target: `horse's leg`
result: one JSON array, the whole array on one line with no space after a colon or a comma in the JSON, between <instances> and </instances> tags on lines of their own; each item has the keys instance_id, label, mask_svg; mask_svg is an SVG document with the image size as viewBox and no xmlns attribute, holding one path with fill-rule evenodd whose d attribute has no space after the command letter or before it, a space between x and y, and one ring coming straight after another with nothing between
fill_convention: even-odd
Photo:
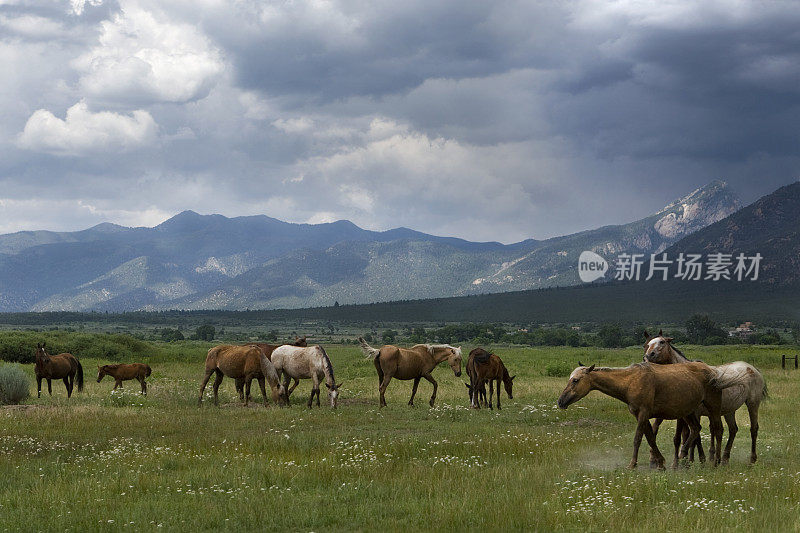
<instances>
[{"instance_id":1,"label":"horse's leg","mask_svg":"<svg viewBox=\"0 0 800 533\"><path fill-rule=\"evenodd\" d=\"M435 380L430 373L427 373L422 376L433 385L433 392L429 403L432 408L435 402L436 396L437 394L438 384Z\"/></svg>"},{"instance_id":2,"label":"horse's leg","mask_svg":"<svg viewBox=\"0 0 800 533\"><path fill-rule=\"evenodd\" d=\"M114 390L116 390L116 388L123 388L122 381L118 379L115 380L115 385L113 389Z\"/></svg>"},{"instance_id":3,"label":"horse's leg","mask_svg":"<svg viewBox=\"0 0 800 533\"><path fill-rule=\"evenodd\" d=\"M286 387L287 392L287 396L290 395L299 384L299 378L294 378L294 382L290 389L289 387L288 389L288 380L285 389Z\"/></svg>"},{"instance_id":4,"label":"horse's leg","mask_svg":"<svg viewBox=\"0 0 800 533\"><path fill-rule=\"evenodd\" d=\"M67 393L67 397L70 398L71 396L71 389L69 379L68 377L64 377L62 381L65 385L65 386Z\"/></svg>"},{"instance_id":5,"label":"horse's leg","mask_svg":"<svg viewBox=\"0 0 800 533\"><path fill-rule=\"evenodd\" d=\"M37 382L37 398L40 398L41 396L41 389L42 379L44 379L40 376L36 376Z\"/></svg>"},{"instance_id":6,"label":"horse's leg","mask_svg":"<svg viewBox=\"0 0 800 533\"><path fill-rule=\"evenodd\" d=\"M312 372L312 388L310 397L307 406L311 409L315 394L319 395L319 380L315 372ZM319 398L317 401L319 407Z\"/></svg>"},{"instance_id":7,"label":"horse's leg","mask_svg":"<svg viewBox=\"0 0 800 533\"><path fill-rule=\"evenodd\" d=\"M638 453L643 433L643 429L640 417L637 417L637 425L634 437L633 448L633 455L631 460L629 464L629 469L634 469L637 467L638 459Z\"/></svg>"},{"instance_id":8,"label":"horse's leg","mask_svg":"<svg viewBox=\"0 0 800 533\"><path fill-rule=\"evenodd\" d=\"M638 420L639 420L637 431L639 434L637 442L635 439L635 453L634 458L638 460L638 450L641 439L641 431L646 438L651 449L655 451L657 466L658 469L664 470L665 457L661 453L657 446L655 434L652 432L652 428L650 424L649 417L640 413Z\"/></svg>"},{"instance_id":9,"label":"horse's leg","mask_svg":"<svg viewBox=\"0 0 800 533\"><path fill-rule=\"evenodd\" d=\"M235 388L239 396L241 402L245 403L244 388L244 379L242 378L236 378L235 381Z\"/></svg>"},{"instance_id":10,"label":"horse's leg","mask_svg":"<svg viewBox=\"0 0 800 533\"><path fill-rule=\"evenodd\" d=\"M709 456L712 457L712 463L715 467L720 464L721 460L722 437L723 431L721 418L718 413L716 416L709 416L711 437L711 441L714 449L709 451Z\"/></svg>"},{"instance_id":11,"label":"horse's leg","mask_svg":"<svg viewBox=\"0 0 800 533\"><path fill-rule=\"evenodd\" d=\"M383 379L380 385L379 390L380 402L380 406L383 407L387 405L385 399L385 392L388 386L388 385L392 378L392 376L388 374L383 374Z\"/></svg>"},{"instance_id":12,"label":"horse's leg","mask_svg":"<svg viewBox=\"0 0 800 533\"><path fill-rule=\"evenodd\" d=\"M48 393L51 397L52 395L52 385L51 380L50 378L46 378L47 380L48 389Z\"/></svg>"},{"instance_id":13,"label":"horse's leg","mask_svg":"<svg viewBox=\"0 0 800 533\"><path fill-rule=\"evenodd\" d=\"M497 406L498 410L501 410L501 405L500 401L501 395L501 380L497 378Z\"/></svg>"},{"instance_id":14,"label":"horse's leg","mask_svg":"<svg viewBox=\"0 0 800 533\"><path fill-rule=\"evenodd\" d=\"M139 379L141 387L141 392L142 396L147 394L147 390L145 378L141 376L137 379Z\"/></svg>"},{"instance_id":15,"label":"horse's leg","mask_svg":"<svg viewBox=\"0 0 800 533\"><path fill-rule=\"evenodd\" d=\"M758 419L759 402L746 402L747 405L751 428L750 430L751 434L751 449L750 462L751 464L755 463L757 459L756 448L756 444L759 426Z\"/></svg>"},{"instance_id":16,"label":"horse's leg","mask_svg":"<svg viewBox=\"0 0 800 533\"><path fill-rule=\"evenodd\" d=\"M681 431L684 435L680 455L682 457L686 457L694 446L696 441L700 439L700 426L699 417L694 413L692 413L684 419L687 431Z\"/></svg>"},{"instance_id":17,"label":"horse's leg","mask_svg":"<svg viewBox=\"0 0 800 533\"><path fill-rule=\"evenodd\" d=\"M283 373L283 381L284 389L287 390L287 396L286 398L287 402L287 406L291 405L290 404L290 400L289 398L290 394L289 385L291 379L286 373ZM279 382L280 380L280 375L279 377ZM293 387L292 390L294 389Z\"/></svg>"},{"instance_id":18,"label":"horse's leg","mask_svg":"<svg viewBox=\"0 0 800 533\"><path fill-rule=\"evenodd\" d=\"M733 443L733 442L738 431L738 426L736 422L735 412L724 415L725 420L728 427L729 435L721 460L722 464L728 464Z\"/></svg>"},{"instance_id":19,"label":"horse's leg","mask_svg":"<svg viewBox=\"0 0 800 533\"><path fill-rule=\"evenodd\" d=\"M221 370L217 369L215 371L216 373L215 380L213 385L214 403L216 407L218 404L218 391L219 387L223 380L224 375Z\"/></svg>"},{"instance_id":20,"label":"horse's leg","mask_svg":"<svg viewBox=\"0 0 800 533\"><path fill-rule=\"evenodd\" d=\"M261 390L264 404L265 408L268 404L267 395L265 385L265 378L266 377L262 376L258 378L257 378L260 389Z\"/></svg>"},{"instance_id":21,"label":"horse's leg","mask_svg":"<svg viewBox=\"0 0 800 533\"><path fill-rule=\"evenodd\" d=\"M414 406L413 401L416 394L417 390L421 377L418 377L414 379L414 380L411 397L408 403L409 406Z\"/></svg>"},{"instance_id":22,"label":"horse's leg","mask_svg":"<svg viewBox=\"0 0 800 533\"><path fill-rule=\"evenodd\" d=\"M205 375L201 382L199 393L198 406L202 404L204 390L209 380L211 375L214 373L214 369L208 369L208 367L205 371Z\"/></svg>"},{"instance_id":23,"label":"horse's leg","mask_svg":"<svg viewBox=\"0 0 800 533\"><path fill-rule=\"evenodd\" d=\"M495 380L492 379L488 380L489 388L488 405L490 410L492 410L493 406L492 402L494 394L494 381Z\"/></svg>"},{"instance_id":24,"label":"horse's leg","mask_svg":"<svg viewBox=\"0 0 800 533\"><path fill-rule=\"evenodd\" d=\"M672 466L673 469L677 469L679 464L680 452L680 448L682 440L683 434L683 430L686 423L682 419L678 419L677 421L675 433L673 438L674 454L674 458ZM651 449L651 467L654 466L654 455Z\"/></svg>"},{"instance_id":25,"label":"horse's leg","mask_svg":"<svg viewBox=\"0 0 800 533\"><path fill-rule=\"evenodd\" d=\"M252 375L248 375L244 377L245 389L245 395L244 406L247 407L249 403L252 380Z\"/></svg>"},{"instance_id":26,"label":"horse's leg","mask_svg":"<svg viewBox=\"0 0 800 533\"><path fill-rule=\"evenodd\" d=\"M653 420L651 428L653 432L653 434L657 436L658 431L663 420L663 419L658 418ZM650 464L651 468L658 467L655 460L655 456L651 448L650 453Z\"/></svg>"}]
</instances>

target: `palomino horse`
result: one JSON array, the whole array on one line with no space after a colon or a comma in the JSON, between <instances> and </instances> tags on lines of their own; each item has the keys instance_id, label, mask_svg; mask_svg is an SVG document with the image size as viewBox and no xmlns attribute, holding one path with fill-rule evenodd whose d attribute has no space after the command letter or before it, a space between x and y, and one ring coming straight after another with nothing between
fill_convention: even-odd
<instances>
[{"instance_id":1,"label":"palomino horse","mask_svg":"<svg viewBox=\"0 0 800 533\"><path fill-rule=\"evenodd\" d=\"M41 383L43 378L47 380L48 393L52 396L52 390L51 379L63 379L67 392L68 399L73 391L75 378L77 377L78 392L83 391L84 379L82 366L76 357L69 353L63 353L56 355L50 355L46 352L45 343L37 344L37 350L35 360L35 375L37 382L37 397L41 397Z\"/></svg>"},{"instance_id":2,"label":"palomino horse","mask_svg":"<svg viewBox=\"0 0 800 533\"><path fill-rule=\"evenodd\" d=\"M135 379L139 381L141 386L141 394L147 395L147 388L145 379L151 375L151 369L149 365L141 363L133 363L131 364L114 364L98 366L98 371L97 382L100 383L104 376L108 375L114 378L115 381L114 390L118 387L122 388L122 381L129 380Z\"/></svg>"},{"instance_id":3,"label":"palomino horse","mask_svg":"<svg viewBox=\"0 0 800 533\"><path fill-rule=\"evenodd\" d=\"M283 373L284 379L283 387L288 387L290 379L312 379L312 390L307 405L310 409L315 395L317 406L320 407L320 382L324 380L328 391L328 397L331 407L336 409L339 391L342 384L336 384L332 364L326 352L321 346L301 347L285 345L275 349L272 353L272 361L279 376Z\"/></svg>"},{"instance_id":4,"label":"palomino horse","mask_svg":"<svg viewBox=\"0 0 800 533\"><path fill-rule=\"evenodd\" d=\"M400 348L392 345L386 345L378 349L370 347L363 338L359 337L361 348L366 357L373 360L379 379L380 407L386 406L385 392L392 378L403 380L414 380L411 397L408 404L412 405L420 379L424 378L433 385L433 392L429 404L433 408L437 392L438 386L431 373L438 364L446 360L457 378L461 375L461 364L462 360L461 349L445 344L418 344L409 349Z\"/></svg>"},{"instance_id":5,"label":"palomino horse","mask_svg":"<svg viewBox=\"0 0 800 533\"><path fill-rule=\"evenodd\" d=\"M750 463L755 463L757 459L756 444L759 426L758 421L758 414L760 402L767 397L767 389L765 381L761 373L754 366L742 361L738 361L715 367L727 372L742 372L746 374L748 379L740 385L722 390L721 413L725 419L729 430L729 435L722 458L723 463L728 463L733 443L738 430L735 413L744 403L747 407L750 421L751 445ZM651 363L662 364L680 364L691 362L678 349L671 345L672 338L663 336L663 332L659 331L658 336L652 338L645 332L647 341L645 345L644 360ZM653 433L657 434L659 426L663 420L657 419L653 423ZM698 416L709 416L707 411L702 405L697 412ZM701 460L705 459L699 439L697 445Z\"/></svg>"},{"instance_id":6,"label":"palomino horse","mask_svg":"<svg viewBox=\"0 0 800 533\"><path fill-rule=\"evenodd\" d=\"M509 398L513 400L512 388L514 376L510 376L502 361L497 355L488 352L482 348L474 348L469 355L467 365L467 373L470 378L470 382L467 386L470 391L471 407L480 409L480 401L479 394L483 397L486 406L485 382L489 382L489 392L488 407L492 409L492 398L494 394L494 382L497 381L497 408L501 409L500 399L501 393L501 380Z\"/></svg>"},{"instance_id":7,"label":"palomino horse","mask_svg":"<svg viewBox=\"0 0 800 533\"><path fill-rule=\"evenodd\" d=\"M251 382L253 378L257 379L263 396L264 405L267 406L267 400L265 386L265 378L270 384L273 402L281 406L287 401L285 388L280 384L274 367L260 349L254 346L242 346L220 345L209 349L205 364L205 373L200 388L198 406L202 404L203 392L212 374L216 374L215 381L213 385L214 403L218 406L218 390L224 376L243 380L246 390L244 396L244 403L247 407L250 397Z\"/></svg>"},{"instance_id":8,"label":"palomino horse","mask_svg":"<svg viewBox=\"0 0 800 533\"><path fill-rule=\"evenodd\" d=\"M276 345L265 343L249 343L242 346L257 346L267 358L271 361L272 352L281 345ZM306 347L307 345L306 336L302 337L295 336L295 341L286 344L294 346ZM244 379L237 379L235 382L237 391L243 402L244 400ZM295 379L293 385L287 391L287 399L299 383L299 380Z\"/></svg>"},{"instance_id":9,"label":"palomino horse","mask_svg":"<svg viewBox=\"0 0 800 533\"><path fill-rule=\"evenodd\" d=\"M654 456L656 467L664 469L664 457L658 449L653 431L649 422L650 418L675 419L685 419L689 425L690 436L679 452L680 436L674 440L675 456L672 467L677 469L679 457L685 457L689 448L699 435L700 425L695 412L702 403L708 408L712 437L721 443L722 426L720 416L721 390L741 383L748 378L745 373L721 371L700 362L692 362L681 365L654 365L647 363L638 363L625 368L600 368L580 366L572 372L565 388L558 399L557 405L563 409L587 395L591 390L598 390L627 404L630 412L637 420L633 454L629 467L636 468L642 435L646 437ZM717 448L715 465L719 463L719 448Z\"/></svg>"}]
</instances>

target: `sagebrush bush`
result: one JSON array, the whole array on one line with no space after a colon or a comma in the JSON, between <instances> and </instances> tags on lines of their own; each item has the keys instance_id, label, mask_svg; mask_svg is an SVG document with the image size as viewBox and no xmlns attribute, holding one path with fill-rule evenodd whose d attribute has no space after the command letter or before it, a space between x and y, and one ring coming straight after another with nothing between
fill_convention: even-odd
<instances>
[{"instance_id":1,"label":"sagebrush bush","mask_svg":"<svg viewBox=\"0 0 800 533\"><path fill-rule=\"evenodd\" d=\"M574 367L566 363L560 362L558 363L554 363L547 365L545 371L545 375L551 377L569 377Z\"/></svg>"},{"instance_id":2,"label":"sagebrush bush","mask_svg":"<svg viewBox=\"0 0 800 533\"><path fill-rule=\"evenodd\" d=\"M0 403L5 404L18 404L25 400L29 397L30 389L30 381L27 375L18 364L5 364L0 367Z\"/></svg>"}]
</instances>

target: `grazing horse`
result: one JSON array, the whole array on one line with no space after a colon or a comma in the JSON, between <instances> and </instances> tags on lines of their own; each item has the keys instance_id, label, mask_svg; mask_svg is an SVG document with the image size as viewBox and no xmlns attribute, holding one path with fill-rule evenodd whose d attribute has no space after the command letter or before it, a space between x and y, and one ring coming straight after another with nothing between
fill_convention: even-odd
<instances>
[{"instance_id":1,"label":"grazing horse","mask_svg":"<svg viewBox=\"0 0 800 533\"><path fill-rule=\"evenodd\" d=\"M35 359L35 375L37 382L37 397L41 397L41 383L43 378L47 380L48 393L52 396L52 390L51 379L63 379L67 392L68 399L73 391L76 376L77 377L78 392L83 391L84 379L82 366L76 357L69 353L63 353L56 355L50 355L46 352L45 343L37 344L37 349Z\"/></svg>"},{"instance_id":2,"label":"grazing horse","mask_svg":"<svg viewBox=\"0 0 800 533\"><path fill-rule=\"evenodd\" d=\"M480 409L480 394L483 399L486 406L485 382L489 382L489 392L488 407L492 409L492 398L494 394L494 381L497 381L497 408L501 409L500 401L501 391L500 383L502 381L509 399L513 399L512 388L514 376L510 376L502 361L497 355L488 352L482 348L474 348L469 355L467 365L467 373L470 378L470 384L466 384L470 392L471 407ZM475 394L476 390L479 394Z\"/></svg>"},{"instance_id":3,"label":"grazing horse","mask_svg":"<svg viewBox=\"0 0 800 533\"><path fill-rule=\"evenodd\" d=\"M241 346L257 346L267 358L271 361L272 352L281 345L276 345L265 343L249 343ZM307 345L306 336L302 337L295 336L295 341L286 344L294 346L306 347ZM235 382L237 391L243 402L244 400L244 379L237 379ZM300 382L295 379L293 385L287 391L287 399Z\"/></svg>"},{"instance_id":4,"label":"grazing horse","mask_svg":"<svg viewBox=\"0 0 800 533\"><path fill-rule=\"evenodd\" d=\"M675 419L685 418L689 426L690 435L679 452L680 436L674 440L675 456L672 466L677 469L678 459L686 456L688 449L699 435L700 425L695 411L702 404L708 408L712 436L721 444L722 425L720 418L721 389L740 384L747 379L747 374L737 371L729 372L713 368L701 362L692 362L681 365L656 365L648 363L639 363L623 368L600 368L580 366L571 373L567 384L557 401L558 407L564 409L584 397L592 390L598 390L627 404L630 412L637 420L633 454L629 467L636 468L642 436L646 437L655 458L655 466L664 469L664 457L658 449L653 431L649 422L650 418ZM719 447L713 464L719 464Z\"/></svg>"},{"instance_id":5,"label":"grazing horse","mask_svg":"<svg viewBox=\"0 0 800 533\"><path fill-rule=\"evenodd\" d=\"M754 366L742 361L721 365L717 368L727 371L745 372L749 378L740 385L723 390L721 402L721 413L725 420L729 431L729 435L722 458L723 463L728 463L734 439L738 431L735 414L743 404L747 406L750 421L751 445L750 463L755 463L757 459L756 444L759 426L758 421L758 414L760 403L767 395L766 383L761 373ZM663 332L659 331L658 336L652 338L645 332L646 343L643 359L648 362L663 365L672 364L682 364L690 362L681 351L671 345L672 338L663 336ZM656 419L653 423L653 433L657 433L662 420ZM702 405L697 412L698 416L709 416L707 411ZM704 459L702 447L698 438L697 445L700 460ZM680 422L678 430L683 433L685 429ZM713 441L711 452L713 454Z\"/></svg>"},{"instance_id":6,"label":"grazing horse","mask_svg":"<svg viewBox=\"0 0 800 533\"><path fill-rule=\"evenodd\" d=\"M323 379L328 390L328 397L331 407L335 409L337 405L339 389L343 383L336 384L332 365L330 359L322 346L301 347L285 345L275 349L272 353L272 361L279 376L283 373L284 379L283 387L288 387L290 379L312 379L312 390L307 405L311 409L313 400L316 394L316 401L318 408L320 405L320 383Z\"/></svg>"},{"instance_id":7,"label":"grazing horse","mask_svg":"<svg viewBox=\"0 0 800 533\"><path fill-rule=\"evenodd\" d=\"M225 375L236 380L242 380L245 386L244 403L246 407L249 401L252 379L257 379L263 396L264 405L267 406L267 400L265 386L265 378L270 384L273 402L281 406L287 401L285 388L279 382L277 374L273 365L260 349L254 346L220 345L209 349L205 364L205 373L200 388L198 406L202 404L203 392L212 374L216 374L215 381L213 385L214 403L218 406L218 389Z\"/></svg>"},{"instance_id":8,"label":"grazing horse","mask_svg":"<svg viewBox=\"0 0 800 533\"><path fill-rule=\"evenodd\" d=\"M433 385L433 392L429 404L433 408L437 392L438 384L430 374L438 364L446 360L457 378L461 375L461 364L462 360L461 349L445 344L418 344L409 349L401 348L391 345L385 345L379 349L369 346L363 338L359 337L360 346L366 357L373 360L378 374L379 382L380 406L386 406L385 392L392 378L403 380L414 380L411 397L407 405L412 405L420 379L424 378Z\"/></svg>"},{"instance_id":9,"label":"grazing horse","mask_svg":"<svg viewBox=\"0 0 800 533\"><path fill-rule=\"evenodd\" d=\"M115 379L114 391L118 387L122 388L124 380L130 380L135 379L139 381L141 386L141 394L147 395L147 388L145 379L151 375L151 369L149 365L141 363L133 363L131 364L114 364L98 366L98 371L97 382L100 383L104 376L109 375Z\"/></svg>"}]
</instances>

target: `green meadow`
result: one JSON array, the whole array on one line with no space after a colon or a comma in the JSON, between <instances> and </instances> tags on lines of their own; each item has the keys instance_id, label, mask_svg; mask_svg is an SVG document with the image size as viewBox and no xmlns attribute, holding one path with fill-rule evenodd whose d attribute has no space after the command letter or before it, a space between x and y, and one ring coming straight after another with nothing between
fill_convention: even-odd
<instances>
[{"instance_id":1,"label":"green meadow","mask_svg":"<svg viewBox=\"0 0 800 533\"><path fill-rule=\"evenodd\" d=\"M407 406L412 382L392 381L387 392L388 408L378 409L377 379L373 365L353 346L326 346L343 387L338 410L324 407L305 408L311 382L300 383L290 408L263 407L258 391L250 408L240 405L230 378L222 384L219 408L210 401L210 385L201 409L196 404L204 357L199 345L191 353L153 360L148 397L139 397L137 382L126 382L124 392L112 394L113 380L96 383L96 365L110 361L78 355L86 372L86 389L67 400L62 382L53 382L53 397L36 398L32 364L23 366L32 378L32 396L25 405L0 408L0 531L213 530L363 531L376 530L586 530L591 531L800 530L800 452L797 408L800 398L800 371L780 369L780 353L798 353L797 347L738 346L682 346L686 355L712 364L745 359L765 372L771 398L761 405L758 464L747 465L750 437L746 408L738 412L739 431L729 466L691 465L677 471L653 471L647 465L647 446L643 443L638 470L628 470L635 422L624 404L595 392L563 412L554 404L567 379L560 375L578 363L621 366L641 360L641 349L551 348L494 348L516 377L513 400L502 396L502 410L469 410L465 383L444 365L433 373L440 386L435 408L427 407L432 387L422 380L414 407ZM657 440L669 461L673 422L666 422Z\"/></svg>"}]
</instances>

